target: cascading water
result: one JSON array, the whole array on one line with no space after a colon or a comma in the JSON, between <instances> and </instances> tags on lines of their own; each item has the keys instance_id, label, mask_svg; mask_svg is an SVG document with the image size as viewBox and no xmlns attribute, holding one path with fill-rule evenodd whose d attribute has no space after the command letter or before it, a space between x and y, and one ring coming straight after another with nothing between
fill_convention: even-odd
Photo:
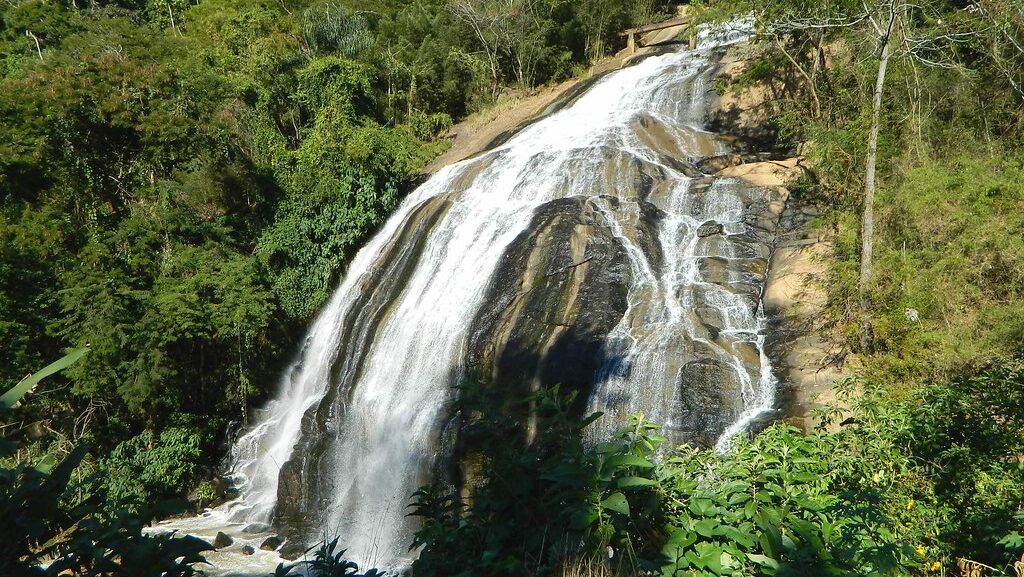
<instances>
[{"instance_id":1,"label":"cascading water","mask_svg":"<svg viewBox=\"0 0 1024 577\"><path fill-rule=\"evenodd\" d=\"M609 413L598 434L607 434L630 413L642 412L681 438L711 442L743 429L753 416L771 407L775 387L764 351L759 302L769 251L764 235L748 222L765 193L735 180L707 178L693 167L698 160L724 152L726 147L703 128L718 49L737 38L704 34L697 50L652 56L604 78L563 109L527 127L498 148L442 170L412 194L353 261L343 281L313 325L297 362L285 373L280 392L233 448L231 472L239 498L206 516L217 523L245 525L279 523L303 527L307 536L337 535L351 558L366 566L395 567L408 562L413 523L405 516L410 495L425 481L441 448L441 430L453 387L472 369L510 383L507 393L575 379L588 390L590 408Z\"/></svg>"}]
</instances>

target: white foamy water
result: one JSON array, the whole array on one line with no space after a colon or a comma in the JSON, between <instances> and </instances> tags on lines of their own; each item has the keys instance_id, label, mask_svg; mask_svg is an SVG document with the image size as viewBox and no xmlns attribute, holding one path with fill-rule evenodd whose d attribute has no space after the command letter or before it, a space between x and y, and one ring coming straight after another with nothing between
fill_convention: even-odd
<instances>
[{"instance_id":1,"label":"white foamy water","mask_svg":"<svg viewBox=\"0 0 1024 577\"><path fill-rule=\"evenodd\" d=\"M215 556L216 574L245 575L272 570L278 559L268 552L244 558L233 551L266 535L241 533L245 526L270 523L278 500L280 473L303 434L303 417L319 409L327 449L316 468L321 498L310 515L322 520L324 534L339 535L351 558L365 567L399 567L409 562L413 522L405 516L410 496L424 482L438 450L439 426L456 380L463 374L468 335L505 251L529 226L539 206L565 196L590 196L628 255L633 274L626 313L605 346L614 358L602 370L589 405L617 416L641 411L671 428L678 387L662 385L679 371L664 351L704 344L739 384L727 432L737 432L772 405L774 389L757 307L722 283L705 280L698 262L703 255L696 228L713 219L729 233L742 227L744 207L732 181L720 180L698 195L693 182L640 132L657 130L659 142L672 142L676 159L692 161L724 150L702 127L714 69L712 49L739 37L702 34L699 50L654 56L601 79L568 107L528 127L501 146L478 157L445 168L406 198L382 229L355 257L340 285L311 327L298 360L285 372L277 397L255 416L254 425L234 444L230 474L239 490L239 498L198 518L163 525L209 538L221 529L240 538L239 543ZM375 288L370 278L395 255L391 249L421 208L442 198L448 203L433 225L422 229L414 261L397 290L383 302L362 298ZM655 172L662 182L649 200L663 212L656 239L662 257L655 263L624 231L638 221L636 181ZM722 332L712 339L694 321L693 308L699 305L716 309L722 317ZM355 328L344 323L372 317L379 320ZM732 259L728 246L715 256Z\"/></svg>"}]
</instances>

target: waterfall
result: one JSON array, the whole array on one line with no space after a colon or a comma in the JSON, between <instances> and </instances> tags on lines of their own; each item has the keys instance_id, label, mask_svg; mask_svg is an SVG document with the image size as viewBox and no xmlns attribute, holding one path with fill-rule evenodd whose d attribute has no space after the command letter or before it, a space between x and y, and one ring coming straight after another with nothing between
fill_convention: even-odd
<instances>
[{"instance_id":1,"label":"waterfall","mask_svg":"<svg viewBox=\"0 0 1024 577\"><path fill-rule=\"evenodd\" d=\"M444 169L408 196L382 229L355 257L336 292L318 315L295 362L285 373L278 392L232 449L231 474L240 496L212 514L227 524L305 523L308 535L337 534L352 559L365 566L394 567L408 563L413 524L405 515L410 495L424 482L440 449L440 431L453 386L467 374L480 338L498 341L508 367L510 336L474 335L487 318L502 326L534 326L525 309L543 307L525 290L496 303L504 284L559 283L566 316L587 305L595 290L615 303L586 335L598 343L594 371L578 370L590 382L589 407L609 413L597 434L607 434L630 413L641 412L679 437L720 443L772 405L775 386L766 354L759 302L768 260L765 236L749 223L765 192L736 180L708 178L694 167L698 160L725 152L727 147L704 128L719 53L738 36L702 33L698 49L651 56L603 78L561 110L526 127L495 149ZM538 329L541 357L566 338L566 323L551 322ZM537 359L533 387L550 370L570 370L569 363ZM552 225L551 231L540 233L541 221Z\"/></svg>"}]
</instances>

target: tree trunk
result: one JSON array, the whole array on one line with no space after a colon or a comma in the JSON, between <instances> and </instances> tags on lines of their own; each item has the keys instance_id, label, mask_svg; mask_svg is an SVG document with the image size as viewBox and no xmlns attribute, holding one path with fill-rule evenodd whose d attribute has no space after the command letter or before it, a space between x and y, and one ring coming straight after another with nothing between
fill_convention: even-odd
<instances>
[{"instance_id":1,"label":"tree trunk","mask_svg":"<svg viewBox=\"0 0 1024 577\"><path fill-rule=\"evenodd\" d=\"M888 63L891 51L891 34L897 16L893 10L888 29L881 39L881 53L873 97L871 126L867 153L864 202L862 221L862 244L859 286L862 314L861 348L863 353L870 354L873 348L873 337L869 315L868 290L872 274L874 223L873 205L876 187L877 150L880 125L880 117L883 93Z\"/></svg>"}]
</instances>

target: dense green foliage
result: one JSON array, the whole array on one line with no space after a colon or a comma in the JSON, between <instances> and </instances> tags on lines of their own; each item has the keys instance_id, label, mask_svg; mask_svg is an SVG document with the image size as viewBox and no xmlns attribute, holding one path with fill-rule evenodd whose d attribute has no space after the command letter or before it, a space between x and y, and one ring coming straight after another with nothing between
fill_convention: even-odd
<instances>
[{"instance_id":1,"label":"dense green foliage","mask_svg":"<svg viewBox=\"0 0 1024 577\"><path fill-rule=\"evenodd\" d=\"M875 290L876 314L875 330L876 344L881 354L870 361L869 371L881 377L908 384L922 378L949 378L965 367L977 366L1020 350L1024 340L1024 208L1024 164L1012 155L977 159L959 155L941 161L932 159L906 171L893 186L882 191L879 200L881 237L876 245L877 267L885 273L879 276ZM836 303L851 302L853 295L839 292L856 284L856 223L849 212L837 217L835 278L842 280L836 288ZM920 322L910 322L904 313L908 307L920 312ZM854 328L845 326L848 335Z\"/></svg>"},{"instance_id":2,"label":"dense green foliage","mask_svg":"<svg viewBox=\"0 0 1024 577\"><path fill-rule=\"evenodd\" d=\"M201 553L210 549L210 545L191 537L180 538L172 535L146 536L141 532L154 514L172 512L149 506L145 507L148 514L141 516L120 513L110 516L95 477L78 482L73 480L75 470L87 453L78 446L59 462L51 456L34 459L18 450L23 441L24 431L20 426L26 397L44 378L67 368L83 356L88 349L79 349L25 379L0 397L0 428L5 434L0 440L0 525L5 528L4 539L0 540L0 572L11 577L73 575L85 577L109 577L129 575L141 577L187 577L194 574L192 565L203 560ZM45 569L39 564L44 561L48 562Z\"/></svg>"},{"instance_id":3,"label":"dense green foliage","mask_svg":"<svg viewBox=\"0 0 1024 577\"><path fill-rule=\"evenodd\" d=\"M749 440L739 438L724 452L689 447L667 448L655 429L639 419L615 441L587 449L581 441L582 431L595 417L581 421L573 417L572 400L550 390L529 401L539 407L538 435L532 443L509 443L510 439L525 439L525 430L505 417L489 414L485 406L463 402L458 409L470 422L470 443L480 446L486 475L469 504L437 485L417 492L413 513L425 519L415 544L425 546L413 570L416 575L845 575L941 575L966 557L1012 575L1012 565L1024 552L1024 477L1022 423L1024 416L1024 365L1018 362L992 368L979 375L921 389L913 401L894 402L882 388L850 380L839 391L845 409L831 408L820 429L806 433L779 423Z\"/></svg>"},{"instance_id":4,"label":"dense green foliage","mask_svg":"<svg viewBox=\"0 0 1024 577\"><path fill-rule=\"evenodd\" d=\"M617 29L653 15L665 2L507 2L272 0L114 0L13 0L0 6L0 277L0 335L6 355L0 379L15 380L67 346L91 345L90 359L67 372L69 386L47 391L28 409L56 433L56 443L36 441L36 450L64 453L83 441L93 447L89 470L106 472L113 505L135 508L149 496L187 491L199 470L216 462L225 429L246 418L248 406L269 394L296 335L324 301L359 244L387 217L424 167L445 146L439 136L457 118L485 105L506 87L563 78L610 47ZM475 35L470 15L502 18L508 25L491 66L484 55L492 38ZM531 46L529 74L522 75L521 47Z\"/></svg>"},{"instance_id":5,"label":"dense green foliage","mask_svg":"<svg viewBox=\"0 0 1024 577\"><path fill-rule=\"evenodd\" d=\"M16 538L0 540L0 572L6 574L187 575L203 544L141 535L154 498L183 494L217 459L224 433L270 390L296 334L321 305L364 238L381 224L444 144L440 137L453 121L487 105L503 91L566 78L615 46L617 31L655 17L669 4L661 0L10 0L0 5L0 333L5 352L0 382L15 382L66 347L91 345L90 356L14 412L4 396L0 478L0 521ZM460 399L463 477L477 482L460 493L440 483L416 493L413 513L422 519L417 575L967 575L955 568L961 558L986 564L990 574L1024 572L1024 370L1015 358L1024 347L1024 161L1020 156L1024 71L1024 18L1017 0L895 2L724 0L703 3L708 19L754 13L758 33L745 73L726 91L768 87L767 121L777 149L799 148L814 169L795 193L826 208L819 223L834 245L827 284L835 339L860 356L861 379L848 381L822 429L804 433L779 423L723 452L668 446L640 418L618 440L588 447L575 401L548 390L530 401L537 422L529 427L492 408L468 387ZM900 23L881 108L874 277L865 295L858 287L862 194L882 17L899 6ZM316 575L357 575L337 539L318 548L304 568ZM865 310L874 333L873 351L859 348ZM49 555L60 559L45 571L37 566Z\"/></svg>"}]
</instances>

